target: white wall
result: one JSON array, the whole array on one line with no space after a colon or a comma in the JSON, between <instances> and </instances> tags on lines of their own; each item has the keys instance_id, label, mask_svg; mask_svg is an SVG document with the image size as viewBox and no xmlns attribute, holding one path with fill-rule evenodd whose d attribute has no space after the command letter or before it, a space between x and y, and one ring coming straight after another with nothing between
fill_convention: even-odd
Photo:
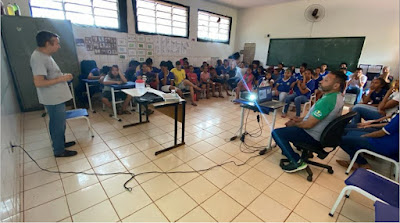
<instances>
[{"instance_id":1,"label":"white wall","mask_svg":"<svg viewBox=\"0 0 400 223\"><path fill-rule=\"evenodd\" d=\"M364 36L366 37L359 63L388 65L392 67L392 74L398 77L399 69L399 0L394 0L301 0L292 2L269 6L239 10L236 38L236 50L243 49L244 43L249 42L256 43L256 53L255 58L265 63L267 58L267 54L269 45L269 39L264 37L267 34L271 34L270 38L291 38L314 37L337 37ZM325 18L321 21L313 24L305 19L304 14L305 9L311 4L320 4L324 6L326 10Z\"/></svg>"},{"instance_id":2,"label":"white wall","mask_svg":"<svg viewBox=\"0 0 400 223\"><path fill-rule=\"evenodd\" d=\"M226 58L233 53L235 45L235 40L237 17L238 10L224 6L219 5L202 0L170 0L190 7L190 20L189 39L190 49L188 50L186 55L162 55L164 56L154 55L153 59L157 67L161 60L168 60L175 61L186 56L192 64L198 65L205 60L209 61L211 57L215 57ZM230 44L212 43L197 42L197 9L201 9L232 17L232 27ZM77 47L77 51L79 60L88 59L95 59L99 67L103 65L108 65L117 64L125 68L129 62L129 58L120 61L119 56L96 55L92 52L88 52L84 47ZM73 28L75 38L83 38L87 36L101 36L101 35L120 38L127 38L127 34L108 30L74 25ZM133 13L132 0L127 0L128 34L135 34L135 23ZM5 5L11 2L19 4L23 16L30 16L30 10L27 0L3 0ZM182 40L182 38L170 38L173 39Z\"/></svg>"}]
</instances>

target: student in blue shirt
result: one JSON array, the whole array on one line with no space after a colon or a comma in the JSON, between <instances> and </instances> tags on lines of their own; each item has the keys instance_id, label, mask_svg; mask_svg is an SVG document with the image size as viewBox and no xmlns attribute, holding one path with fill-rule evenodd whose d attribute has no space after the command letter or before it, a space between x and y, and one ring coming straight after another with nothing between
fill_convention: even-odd
<instances>
[{"instance_id":1,"label":"student in blue shirt","mask_svg":"<svg viewBox=\"0 0 400 223\"><path fill-rule=\"evenodd\" d=\"M224 75L228 74L231 69L229 65L229 61L226 59L224 59L224 61L223 66L219 68L221 72L221 74L225 74Z\"/></svg>"},{"instance_id":2,"label":"student in blue shirt","mask_svg":"<svg viewBox=\"0 0 400 223\"><path fill-rule=\"evenodd\" d=\"M345 73L348 78L352 73L353 72L348 71L347 66L348 66L346 62L342 62L340 65L340 69L346 69L346 73Z\"/></svg>"},{"instance_id":3,"label":"student in blue shirt","mask_svg":"<svg viewBox=\"0 0 400 223\"><path fill-rule=\"evenodd\" d=\"M222 70L221 69L223 66L222 60L220 58L219 60L218 58L217 63L215 68L218 76L220 76L222 74Z\"/></svg>"},{"instance_id":4,"label":"student in blue shirt","mask_svg":"<svg viewBox=\"0 0 400 223\"><path fill-rule=\"evenodd\" d=\"M303 72L307 69L307 65L306 63L302 63L302 65L300 67L300 71L299 73L295 73L294 75L297 80L302 80L303 76L302 77Z\"/></svg>"},{"instance_id":5,"label":"student in blue shirt","mask_svg":"<svg viewBox=\"0 0 400 223\"><path fill-rule=\"evenodd\" d=\"M345 152L349 154L351 160L353 158L356 152L360 149L366 149L372 151L390 158L398 158L399 152L399 114L397 114L387 125L380 130L368 133L369 132L357 131L349 131L346 135L342 137L342 141L340 146ZM371 168L367 161L362 156L358 156L353 168ZM336 160L337 163L347 168L351 162L344 160Z\"/></svg>"},{"instance_id":6,"label":"student in blue shirt","mask_svg":"<svg viewBox=\"0 0 400 223\"><path fill-rule=\"evenodd\" d=\"M326 63L322 63L321 66L321 70L320 74L322 77L326 76L329 72L327 69L328 67Z\"/></svg>"},{"instance_id":7,"label":"student in blue shirt","mask_svg":"<svg viewBox=\"0 0 400 223\"><path fill-rule=\"evenodd\" d=\"M313 94L316 89L317 91L319 87L319 83L323 78L323 76L319 73L321 73L321 69L322 68L318 67L316 68L315 68L314 72L313 77L312 77L315 83L314 91L312 92Z\"/></svg>"},{"instance_id":8,"label":"student in blue shirt","mask_svg":"<svg viewBox=\"0 0 400 223\"><path fill-rule=\"evenodd\" d=\"M277 69L279 73L281 79L282 78L284 77L285 70L283 69L284 65L282 62L278 64L278 68Z\"/></svg>"},{"instance_id":9,"label":"student in blue shirt","mask_svg":"<svg viewBox=\"0 0 400 223\"><path fill-rule=\"evenodd\" d=\"M279 96L279 101L284 102L287 96L292 88L293 83L297 82L296 81L296 79L292 77L292 71L289 69L288 68L285 72L284 77L280 79L276 82L274 90L275 96Z\"/></svg>"},{"instance_id":10,"label":"student in blue shirt","mask_svg":"<svg viewBox=\"0 0 400 223\"><path fill-rule=\"evenodd\" d=\"M362 104L368 104L372 106L377 107L381 101L382 101L386 94L387 90L385 89L386 87L386 83L384 79L382 78L375 78L377 79L373 79L371 83L369 92L363 99Z\"/></svg>"},{"instance_id":11,"label":"student in blue shirt","mask_svg":"<svg viewBox=\"0 0 400 223\"><path fill-rule=\"evenodd\" d=\"M297 80L297 81L294 87L294 93L290 95L287 96L285 100L286 105L285 106L282 113L282 118L286 118L288 109L291 102L295 102L294 103L296 107L296 117L300 119L301 105L302 104L306 103L309 99L311 95L311 92L315 91L314 90L315 84L314 80L312 78L313 71L311 69L307 69L303 72L304 78L303 76L303 80Z\"/></svg>"}]
</instances>

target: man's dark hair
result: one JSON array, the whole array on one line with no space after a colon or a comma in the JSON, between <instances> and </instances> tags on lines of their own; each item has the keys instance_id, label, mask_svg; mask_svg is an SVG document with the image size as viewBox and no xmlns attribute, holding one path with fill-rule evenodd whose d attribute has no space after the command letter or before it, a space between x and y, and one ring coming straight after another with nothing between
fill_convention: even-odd
<instances>
[{"instance_id":1,"label":"man's dark hair","mask_svg":"<svg viewBox=\"0 0 400 223\"><path fill-rule=\"evenodd\" d=\"M153 60L151 58L147 58L145 62L147 64L145 65L150 65L150 67L153 63Z\"/></svg>"},{"instance_id":2,"label":"man's dark hair","mask_svg":"<svg viewBox=\"0 0 400 223\"><path fill-rule=\"evenodd\" d=\"M340 65L340 66L344 64L344 66L345 64L347 68L348 64L346 62L342 62Z\"/></svg>"},{"instance_id":3,"label":"man's dark hair","mask_svg":"<svg viewBox=\"0 0 400 223\"><path fill-rule=\"evenodd\" d=\"M48 43L53 44L53 41L51 39L54 37L58 38L60 37L56 34L48 31L40 31L36 36L36 40L38 48L39 47L44 47L46 46L46 42L50 42Z\"/></svg>"},{"instance_id":4,"label":"man's dark hair","mask_svg":"<svg viewBox=\"0 0 400 223\"><path fill-rule=\"evenodd\" d=\"M310 71L311 75L314 75L315 74L313 70L309 68L307 68L306 71Z\"/></svg>"},{"instance_id":5,"label":"man's dark hair","mask_svg":"<svg viewBox=\"0 0 400 223\"><path fill-rule=\"evenodd\" d=\"M167 62L163 61L161 61L160 66L161 67L168 67L168 66Z\"/></svg>"},{"instance_id":6,"label":"man's dark hair","mask_svg":"<svg viewBox=\"0 0 400 223\"><path fill-rule=\"evenodd\" d=\"M301 66L305 68L307 68L308 64L306 63L302 63Z\"/></svg>"},{"instance_id":7,"label":"man's dark hair","mask_svg":"<svg viewBox=\"0 0 400 223\"><path fill-rule=\"evenodd\" d=\"M344 89L346 84L347 76L341 71L331 71L330 74L334 75L336 80L336 82L340 84L340 91L342 92Z\"/></svg>"},{"instance_id":8,"label":"man's dark hair","mask_svg":"<svg viewBox=\"0 0 400 223\"><path fill-rule=\"evenodd\" d=\"M360 71L359 70L363 71L363 69L361 68L356 68L356 71Z\"/></svg>"},{"instance_id":9,"label":"man's dark hair","mask_svg":"<svg viewBox=\"0 0 400 223\"><path fill-rule=\"evenodd\" d=\"M284 66L283 62L281 62L277 65L282 65L283 68Z\"/></svg>"},{"instance_id":10,"label":"man's dark hair","mask_svg":"<svg viewBox=\"0 0 400 223\"><path fill-rule=\"evenodd\" d=\"M321 63L321 66L325 65L328 66L327 63Z\"/></svg>"},{"instance_id":11,"label":"man's dark hair","mask_svg":"<svg viewBox=\"0 0 400 223\"><path fill-rule=\"evenodd\" d=\"M180 61L176 61L175 65L176 64L177 65L181 65Z\"/></svg>"},{"instance_id":12,"label":"man's dark hair","mask_svg":"<svg viewBox=\"0 0 400 223\"><path fill-rule=\"evenodd\" d=\"M106 74L112 69L108 66L104 66L100 69L100 73L102 74Z\"/></svg>"},{"instance_id":13,"label":"man's dark hair","mask_svg":"<svg viewBox=\"0 0 400 223\"><path fill-rule=\"evenodd\" d=\"M386 89L387 88L387 84L385 80L383 78L379 77L374 79L374 80L378 80L379 81L381 86L382 86L382 88Z\"/></svg>"},{"instance_id":14,"label":"man's dark hair","mask_svg":"<svg viewBox=\"0 0 400 223\"><path fill-rule=\"evenodd\" d=\"M132 67L135 68L140 65L140 62L139 62L135 60L131 60L129 63L128 67Z\"/></svg>"},{"instance_id":15,"label":"man's dark hair","mask_svg":"<svg viewBox=\"0 0 400 223\"><path fill-rule=\"evenodd\" d=\"M229 62L228 59L223 59L225 60L222 62L226 63L224 62Z\"/></svg>"}]
</instances>

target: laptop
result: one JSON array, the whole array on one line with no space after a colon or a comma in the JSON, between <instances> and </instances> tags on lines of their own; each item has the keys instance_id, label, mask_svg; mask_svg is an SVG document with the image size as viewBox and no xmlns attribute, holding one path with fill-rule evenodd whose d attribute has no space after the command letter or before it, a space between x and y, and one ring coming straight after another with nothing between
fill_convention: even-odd
<instances>
[{"instance_id":1,"label":"laptop","mask_svg":"<svg viewBox=\"0 0 400 223\"><path fill-rule=\"evenodd\" d=\"M257 90L257 92L252 92L244 91L240 93L240 98L247 101L256 102L259 104L270 101L272 101L272 87L270 86L266 86L268 87L259 87Z\"/></svg>"}]
</instances>

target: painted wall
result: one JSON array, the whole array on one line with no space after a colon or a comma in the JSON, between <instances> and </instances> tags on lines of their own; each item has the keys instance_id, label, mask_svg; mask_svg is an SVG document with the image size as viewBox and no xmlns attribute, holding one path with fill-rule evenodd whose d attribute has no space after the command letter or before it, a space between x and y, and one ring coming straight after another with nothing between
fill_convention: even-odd
<instances>
[{"instance_id":1,"label":"painted wall","mask_svg":"<svg viewBox=\"0 0 400 223\"><path fill-rule=\"evenodd\" d=\"M11 150L9 142L11 142L17 145L21 145L22 139L22 130L21 125L22 115L19 108L15 89L2 42L1 43L1 111L1 138L0 167L1 171L0 194L0 221L22 221L22 194L23 180L22 169L23 158L21 150L17 149Z\"/></svg>"},{"instance_id":2,"label":"painted wall","mask_svg":"<svg viewBox=\"0 0 400 223\"><path fill-rule=\"evenodd\" d=\"M190 18L189 39L190 49L188 50L186 55L153 55L154 64L158 66L162 60L168 60L175 61L186 56L192 64L198 65L205 60L210 61L210 57L216 57L225 58L232 54L235 46L235 40L237 17L238 10L236 9L223 6L201 0L171 0L173 1L190 7ZM232 17L231 39L230 44L210 43L197 42L197 9L201 9ZM119 56L96 55L92 52L88 52L84 47L77 47L77 51L79 60L90 59L96 60L98 66L117 64L125 69L129 61L129 57L125 60L119 59ZM73 25L74 34L75 38L82 38L89 36L101 35L105 36L121 38L127 38L127 34L113 31L96 28ZM135 34L135 23L133 13L132 0L127 0L127 4L128 34ZM4 4L8 4L10 2L19 4L23 16L30 16L30 10L27 0L3 0ZM169 38L175 40L186 40L188 39L176 38Z\"/></svg>"},{"instance_id":3,"label":"painted wall","mask_svg":"<svg viewBox=\"0 0 400 223\"><path fill-rule=\"evenodd\" d=\"M260 7L240 10L238 16L238 20L236 36L236 50L243 49L244 43L251 42L256 43L256 54L255 58L265 63L267 58L267 54L269 45L269 38L265 38L265 34L271 34L270 38L293 38L316 37L336 37L359 36L365 36L366 38L359 63L368 64L377 64L388 65L392 67L392 74L398 76L399 70L399 0L337 0L333 1L321 0L300 0L292 2L269 6ZM313 4L320 4L325 7L326 13L323 20L313 24L305 19L304 14L306 8Z\"/></svg>"}]
</instances>

